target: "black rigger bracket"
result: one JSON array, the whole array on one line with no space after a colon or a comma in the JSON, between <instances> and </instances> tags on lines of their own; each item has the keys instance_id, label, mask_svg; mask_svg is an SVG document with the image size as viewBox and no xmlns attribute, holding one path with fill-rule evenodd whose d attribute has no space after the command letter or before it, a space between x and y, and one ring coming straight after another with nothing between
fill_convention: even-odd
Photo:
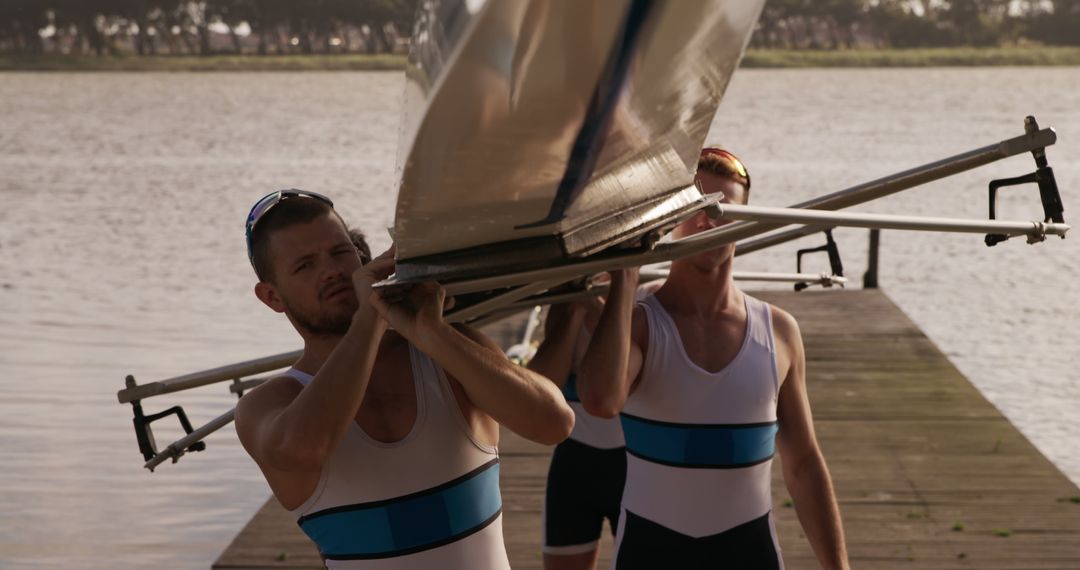
<instances>
[{"instance_id":1,"label":"black rigger bracket","mask_svg":"<svg viewBox=\"0 0 1080 570\"><path fill-rule=\"evenodd\" d=\"M837 245L832 236L832 228L823 230L826 237L826 244L813 248L802 249L797 251L797 272L802 274L801 263L803 255L808 253L827 252L829 259L832 276L843 277L843 267L839 252ZM801 282L794 285L794 291L801 291L809 287L809 283L805 282Z\"/></svg>"},{"instance_id":2,"label":"black rigger bracket","mask_svg":"<svg viewBox=\"0 0 1080 570\"><path fill-rule=\"evenodd\" d=\"M141 400L133 400L132 403L134 415L133 422L139 449L147 462L153 459L158 453L156 444L150 424L155 421L174 414L177 416L186 434L191 434L193 430L192 426L181 406L175 406L161 412L148 415L144 414L141 405ZM205 450L206 446L204 441L198 441L189 446L186 450L188 452ZM129 388L135 386L135 379L130 375L125 379Z\"/></svg>"},{"instance_id":3,"label":"black rigger bracket","mask_svg":"<svg viewBox=\"0 0 1080 570\"><path fill-rule=\"evenodd\" d=\"M992 180L989 184L989 219L996 220L996 207L997 193L999 188L1030 183L1037 183L1044 212L1044 223L1064 223L1063 214L1064 209L1053 171L1049 166L1044 146L1031 151L1038 169L1034 172L1020 177ZM1004 234L987 234L984 239L987 246L991 247L1010 238ZM1027 116L1025 120L1025 130L1029 135L1038 132L1039 128L1034 116Z\"/></svg>"}]
</instances>

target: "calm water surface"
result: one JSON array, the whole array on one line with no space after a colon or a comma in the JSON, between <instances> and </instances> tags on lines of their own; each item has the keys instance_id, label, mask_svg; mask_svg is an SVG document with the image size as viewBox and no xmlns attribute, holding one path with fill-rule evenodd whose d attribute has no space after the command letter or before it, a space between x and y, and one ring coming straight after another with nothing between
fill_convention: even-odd
<instances>
[{"instance_id":1,"label":"calm water surface","mask_svg":"<svg viewBox=\"0 0 1080 570\"><path fill-rule=\"evenodd\" d=\"M0 74L0 312L0 547L0 568L206 568L269 493L229 428L208 438L208 451L146 473L131 432L130 408L116 403L115 394L129 372L144 382L298 347L289 324L254 299L241 226L249 204L270 189L293 186L319 190L332 196L346 217L367 230L379 251L389 243L401 76L395 73L219 74L7 74ZM709 139L739 151L753 171L755 204L785 205L1017 135L1027 113L1058 129L1061 141L1049 151L1068 209L1080 196L1080 69L741 71L734 80ZM1032 247L1014 240L988 250L978 237L891 232L883 236L881 284L980 389L1075 481L1080 481L1077 348L1080 344L1080 236ZM991 178L1026 174L1033 166L1029 156L1009 160L859 208L865 212L984 217L986 184ZM198 425L234 405L224 386L146 401L150 411L181 403ZM744 270L794 270L794 249L817 244L811 239L739 260ZM859 275L865 266L865 230L837 230L848 274ZM1009 190L1000 206L1017 220L1042 217L1034 191ZM171 426L157 429L159 444L179 437Z\"/></svg>"}]
</instances>

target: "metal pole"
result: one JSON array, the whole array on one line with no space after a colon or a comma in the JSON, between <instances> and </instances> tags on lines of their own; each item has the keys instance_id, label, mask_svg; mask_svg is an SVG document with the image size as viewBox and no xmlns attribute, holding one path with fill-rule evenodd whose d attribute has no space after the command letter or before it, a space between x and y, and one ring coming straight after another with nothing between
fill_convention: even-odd
<instances>
[{"instance_id":1,"label":"metal pole","mask_svg":"<svg viewBox=\"0 0 1080 570\"><path fill-rule=\"evenodd\" d=\"M826 273L813 274L807 273L757 273L747 272L742 274L735 280L740 280L764 282L793 283L802 283L817 284L826 287L830 287L833 285L842 285L848 282L847 278Z\"/></svg>"},{"instance_id":2,"label":"metal pole","mask_svg":"<svg viewBox=\"0 0 1080 570\"><path fill-rule=\"evenodd\" d=\"M491 314L504 317L508 314L528 309L538 305L556 304L576 301L586 297L606 295L610 287L606 283L592 286L587 289L562 293L537 295L514 302L494 310ZM776 273L754 272L734 272L732 276L735 281L748 281L794 283L806 282L826 286L848 283L848 278L822 273ZM642 269L639 282L644 283L666 278L669 270L661 269ZM471 324L478 326L494 321L485 316Z\"/></svg>"},{"instance_id":3,"label":"metal pole","mask_svg":"<svg viewBox=\"0 0 1080 570\"><path fill-rule=\"evenodd\" d=\"M754 252L798 239L805 236L814 234L823 230L819 227L805 226L778 232L753 239L740 242L736 245L735 255L738 256Z\"/></svg>"},{"instance_id":4,"label":"metal pole","mask_svg":"<svg viewBox=\"0 0 1080 570\"><path fill-rule=\"evenodd\" d=\"M152 472L156 466L171 458L174 463L186 452L187 448L233 421L235 416L235 407L182 438L171 444L164 450L160 452L143 465Z\"/></svg>"},{"instance_id":5,"label":"metal pole","mask_svg":"<svg viewBox=\"0 0 1080 570\"><path fill-rule=\"evenodd\" d=\"M793 205L794 208L809 208L817 210L835 210L870 201L1019 154L1050 146L1056 142L1056 134L1051 127L973 150L830 194ZM650 252L635 252L601 253L582 260L571 260L560 266L518 272L504 275L461 280L444 284L449 295L495 289L552 278L559 278L566 281L583 275L668 260L689 255L765 233L787 225L781 222L764 223L739 222L726 225L705 248L678 246L674 243L660 244ZM382 282L379 286L395 285L394 279Z\"/></svg>"},{"instance_id":6,"label":"metal pole","mask_svg":"<svg viewBox=\"0 0 1080 570\"><path fill-rule=\"evenodd\" d=\"M880 248L880 229L871 229L869 233L869 241L868 266L863 278L863 289L878 289L879 246Z\"/></svg>"},{"instance_id":7,"label":"metal pole","mask_svg":"<svg viewBox=\"0 0 1080 570\"><path fill-rule=\"evenodd\" d=\"M1041 241L1048 235L1064 236L1070 228L1067 224L986 220L981 220L840 212L727 204L716 204L719 216L728 219L757 221L769 223L814 225L820 227L852 227L969 233L998 233L1012 236L1027 235L1030 241ZM684 238L681 242L713 241L722 231L722 227Z\"/></svg>"},{"instance_id":8,"label":"metal pole","mask_svg":"<svg viewBox=\"0 0 1080 570\"><path fill-rule=\"evenodd\" d=\"M848 281L845 277L831 275L827 273L783 273L761 272L732 272L732 280L740 281L795 283L807 282L830 286L834 284L844 284ZM667 269L649 269L642 269L639 275L639 281L643 283L660 279L666 279L671 271ZM598 293L607 291L607 285L595 287L589 291Z\"/></svg>"},{"instance_id":9,"label":"metal pole","mask_svg":"<svg viewBox=\"0 0 1080 570\"><path fill-rule=\"evenodd\" d=\"M904 190L953 175L1015 155L1033 151L1056 143L1056 133L1051 127L1020 136L888 176L821 197L815 198L793 205L792 207L830 210L841 209L873 200Z\"/></svg>"},{"instance_id":10,"label":"metal pole","mask_svg":"<svg viewBox=\"0 0 1080 570\"><path fill-rule=\"evenodd\" d=\"M793 205L792 207L829 210L841 209L869 201L1019 154L1034 151L1056 143L1056 133L1051 127L1003 141L896 174L885 177L824 196ZM790 241L815 232L819 228L798 228L737 245L736 255L748 253Z\"/></svg>"},{"instance_id":11,"label":"metal pole","mask_svg":"<svg viewBox=\"0 0 1080 570\"><path fill-rule=\"evenodd\" d=\"M833 227L842 226L975 233L1004 233L1012 235L1027 235L1034 240L1046 235L1063 235L1069 230L1069 225L1038 222L1015 222L981 221L941 218L922 218L868 214L847 214L824 211L723 205L726 215L771 220L763 223L740 222L729 224L672 242L659 244L651 251L596 255L591 259L571 262L566 265L445 284L448 294L497 289L521 283L551 280L565 282L583 275L618 269L633 267L689 256L731 243L734 237L728 228L784 225L796 223ZM741 215L736 213L736 208L743 208Z\"/></svg>"},{"instance_id":12,"label":"metal pole","mask_svg":"<svg viewBox=\"0 0 1080 570\"><path fill-rule=\"evenodd\" d=\"M127 388L118 391L117 398L120 403L126 403L151 397L198 387L210 384L258 374L290 366L302 355L302 349L292 352L284 353L192 373L152 383L137 385L132 381L127 383Z\"/></svg>"},{"instance_id":13,"label":"metal pole","mask_svg":"<svg viewBox=\"0 0 1080 570\"><path fill-rule=\"evenodd\" d=\"M510 291L459 310L448 313L445 318L447 322L452 323L464 322L505 306L518 300L552 288L565 282L564 280L549 280L521 286Z\"/></svg>"}]
</instances>

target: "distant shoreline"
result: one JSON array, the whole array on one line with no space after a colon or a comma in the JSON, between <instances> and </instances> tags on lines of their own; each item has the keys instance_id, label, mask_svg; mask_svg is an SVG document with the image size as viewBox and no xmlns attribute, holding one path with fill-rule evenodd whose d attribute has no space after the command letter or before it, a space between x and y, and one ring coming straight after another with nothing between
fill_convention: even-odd
<instances>
[{"instance_id":1,"label":"distant shoreline","mask_svg":"<svg viewBox=\"0 0 1080 570\"><path fill-rule=\"evenodd\" d=\"M1011 47L989 48L955 47L951 48L872 49L838 50L748 50L741 64L745 68L757 68L878 67L882 68L899 67L981 67L1004 66L1080 66L1080 47Z\"/></svg>"},{"instance_id":2,"label":"distant shoreline","mask_svg":"<svg viewBox=\"0 0 1080 570\"><path fill-rule=\"evenodd\" d=\"M406 55L325 54L305 55L228 55L197 56L191 55L121 56L65 55L18 56L0 54L0 71L53 71L76 72L80 71L125 72L237 72L241 71L264 72L333 71L373 71L404 70L406 62Z\"/></svg>"},{"instance_id":3,"label":"distant shoreline","mask_svg":"<svg viewBox=\"0 0 1080 570\"><path fill-rule=\"evenodd\" d=\"M140 57L127 55L123 56L61 55L20 56L0 54L0 71L93 71L122 72L135 71L180 72L278 71L285 72L310 71L379 71L402 70L406 64L405 55L366 55L362 54L241 56L224 54L211 56L167 55ZM1039 66L1080 66L1080 47L1007 47L1003 48L936 48L825 50L748 50L741 64L742 68L857 68L936 67Z\"/></svg>"}]
</instances>

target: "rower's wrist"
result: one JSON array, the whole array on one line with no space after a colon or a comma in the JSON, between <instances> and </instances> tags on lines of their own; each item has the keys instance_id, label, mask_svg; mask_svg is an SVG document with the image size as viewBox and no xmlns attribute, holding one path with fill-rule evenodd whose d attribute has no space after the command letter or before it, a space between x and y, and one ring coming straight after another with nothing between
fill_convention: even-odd
<instances>
[{"instance_id":1,"label":"rower's wrist","mask_svg":"<svg viewBox=\"0 0 1080 570\"><path fill-rule=\"evenodd\" d=\"M374 330L378 332L386 331L387 325L385 320L370 304L363 304L353 315L350 331L355 330Z\"/></svg>"},{"instance_id":2,"label":"rower's wrist","mask_svg":"<svg viewBox=\"0 0 1080 570\"><path fill-rule=\"evenodd\" d=\"M453 326L440 319L434 322L424 322L418 323L415 332L415 339L411 339L414 345L426 352L433 352L454 333Z\"/></svg>"},{"instance_id":3,"label":"rower's wrist","mask_svg":"<svg viewBox=\"0 0 1080 570\"><path fill-rule=\"evenodd\" d=\"M561 306L557 309L553 306L549 311L547 318L546 327L554 331L558 331L568 329L579 326L583 323L586 311L585 307L576 306L564 307Z\"/></svg>"},{"instance_id":4,"label":"rower's wrist","mask_svg":"<svg viewBox=\"0 0 1080 570\"><path fill-rule=\"evenodd\" d=\"M630 269L626 269L615 272L612 278L613 286L625 288L628 287L636 287L639 280L639 271L635 268Z\"/></svg>"}]
</instances>

